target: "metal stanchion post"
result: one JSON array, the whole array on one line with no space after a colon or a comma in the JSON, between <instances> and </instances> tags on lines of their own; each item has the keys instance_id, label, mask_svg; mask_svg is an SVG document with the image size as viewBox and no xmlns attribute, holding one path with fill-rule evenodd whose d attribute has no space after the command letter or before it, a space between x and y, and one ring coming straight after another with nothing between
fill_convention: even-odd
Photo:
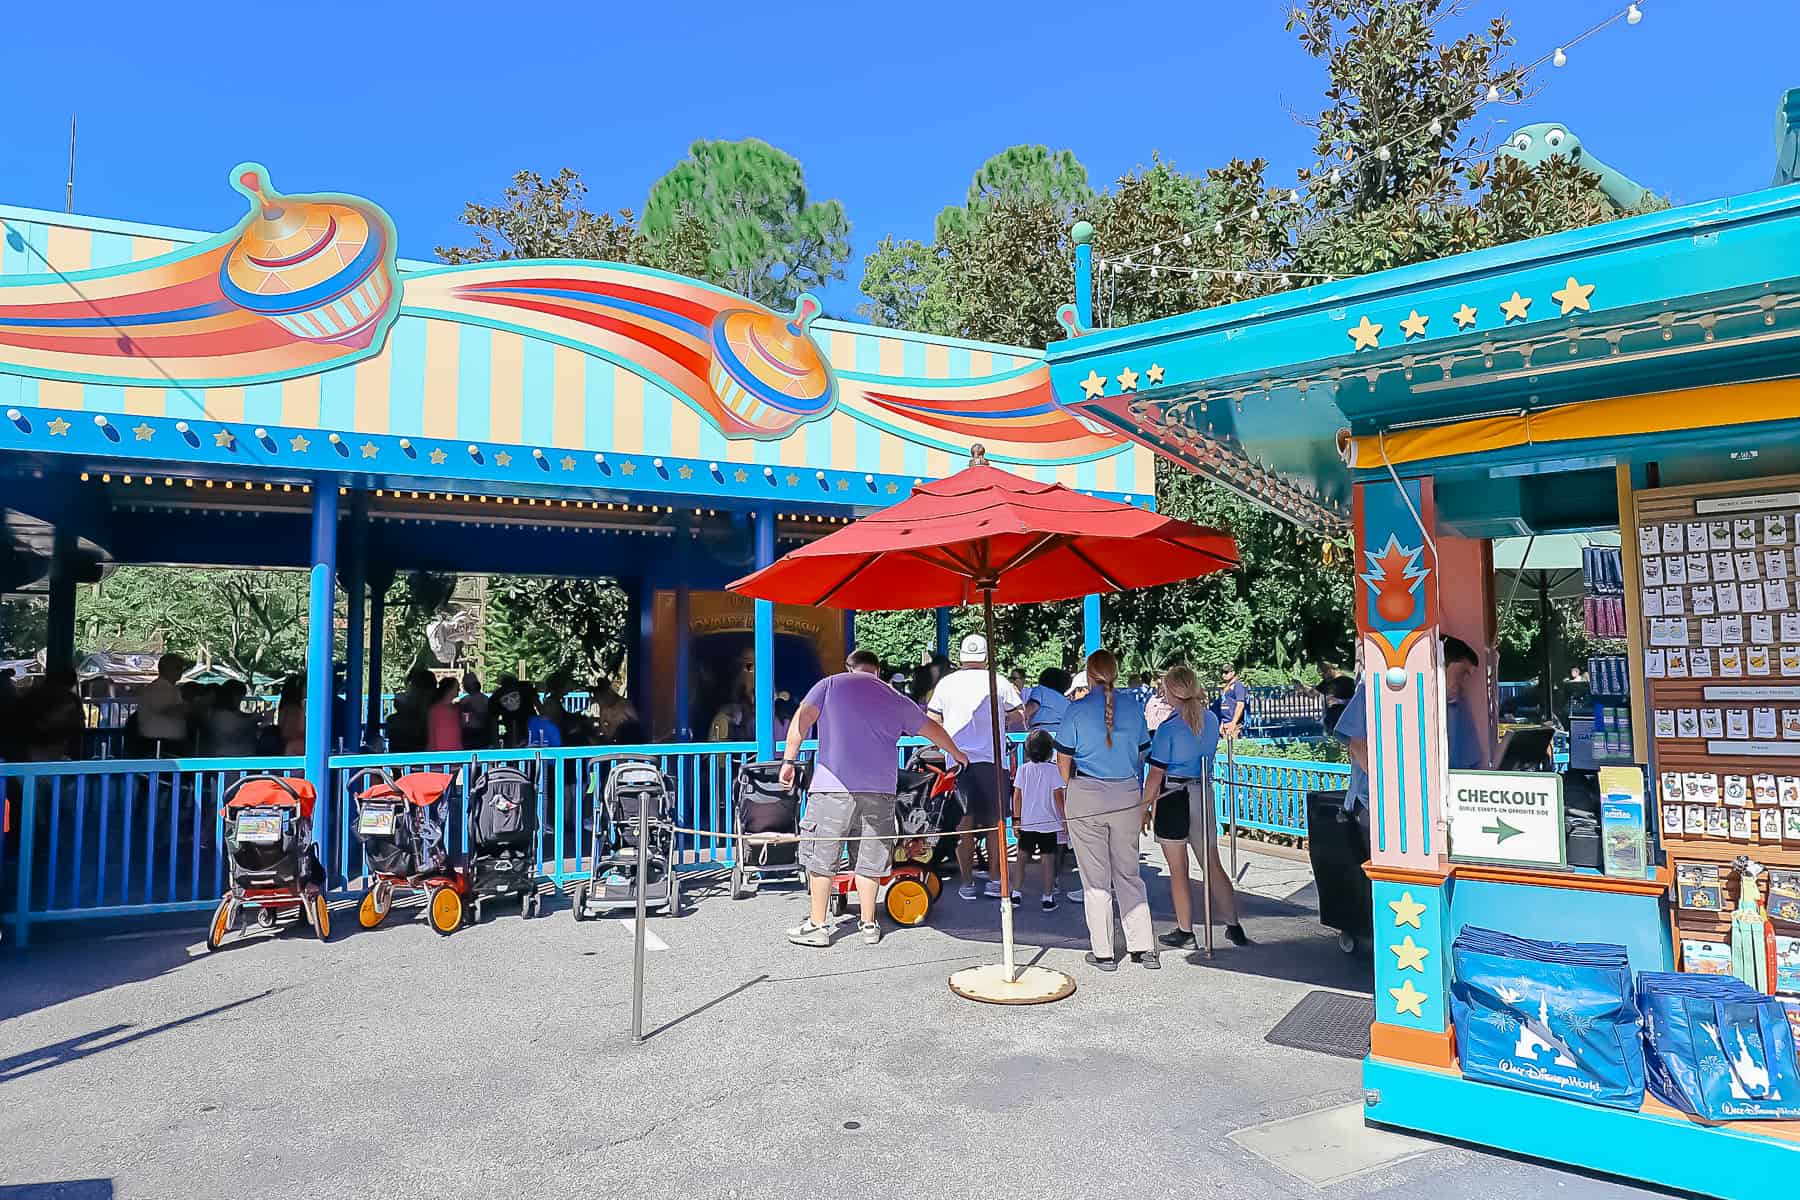
<instances>
[{"instance_id":1,"label":"metal stanchion post","mask_svg":"<svg viewBox=\"0 0 1800 1200\"><path fill-rule=\"evenodd\" d=\"M1214 931L1212 917L1212 881L1211 862L1216 856L1216 804L1212 786L1213 774L1212 763L1207 761L1199 787L1190 784L1189 800L1190 824L1194 815L1193 810L1198 807L1201 819L1205 822L1203 839L1208 848L1200 863L1203 879L1203 893L1204 957L1209 960L1214 957ZM1195 791L1200 793L1196 804Z\"/></svg>"},{"instance_id":2,"label":"metal stanchion post","mask_svg":"<svg viewBox=\"0 0 1800 1200\"><path fill-rule=\"evenodd\" d=\"M1237 782L1235 774L1235 747L1236 737L1227 739L1227 770L1228 774L1227 793L1229 808L1229 879L1235 884L1238 878L1238 852L1237 845L1238 833L1237 810Z\"/></svg>"},{"instance_id":3,"label":"metal stanchion post","mask_svg":"<svg viewBox=\"0 0 1800 1200\"><path fill-rule=\"evenodd\" d=\"M637 870L632 1024L633 1044L642 1044L644 967L646 942L646 918L648 789L640 789L637 828Z\"/></svg>"}]
</instances>

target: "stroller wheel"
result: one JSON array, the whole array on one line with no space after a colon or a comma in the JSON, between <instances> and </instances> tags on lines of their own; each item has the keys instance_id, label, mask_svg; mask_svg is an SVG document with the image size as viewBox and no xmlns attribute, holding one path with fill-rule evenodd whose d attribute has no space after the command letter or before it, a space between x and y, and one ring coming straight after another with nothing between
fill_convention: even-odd
<instances>
[{"instance_id":1,"label":"stroller wheel","mask_svg":"<svg viewBox=\"0 0 1800 1200\"><path fill-rule=\"evenodd\" d=\"M889 916L898 926L911 927L924 923L932 901L927 886L916 878L908 876L893 881L887 888L885 899L885 907Z\"/></svg>"},{"instance_id":2,"label":"stroller wheel","mask_svg":"<svg viewBox=\"0 0 1800 1200\"><path fill-rule=\"evenodd\" d=\"M451 887L439 886L431 889L428 897L427 910L431 926L439 935L447 936L453 933L462 925L466 913L462 897Z\"/></svg>"},{"instance_id":3,"label":"stroller wheel","mask_svg":"<svg viewBox=\"0 0 1800 1200\"><path fill-rule=\"evenodd\" d=\"M322 942L328 940L330 933L330 918L328 901L324 893L318 893L305 900L302 905L306 910L308 923L312 925L318 940Z\"/></svg>"},{"instance_id":4,"label":"stroller wheel","mask_svg":"<svg viewBox=\"0 0 1800 1200\"><path fill-rule=\"evenodd\" d=\"M373 929L384 920L391 907L391 894L384 883L378 882L364 894L358 908L358 923L364 929Z\"/></svg>"},{"instance_id":5,"label":"stroller wheel","mask_svg":"<svg viewBox=\"0 0 1800 1200\"><path fill-rule=\"evenodd\" d=\"M266 929L273 928L277 922L277 914L275 909L265 906L260 906L256 912L256 920L259 927Z\"/></svg>"},{"instance_id":6,"label":"stroller wheel","mask_svg":"<svg viewBox=\"0 0 1800 1200\"><path fill-rule=\"evenodd\" d=\"M575 884L572 893L572 914L577 923L588 919L587 900L590 885L585 881Z\"/></svg>"},{"instance_id":7,"label":"stroller wheel","mask_svg":"<svg viewBox=\"0 0 1800 1200\"><path fill-rule=\"evenodd\" d=\"M941 895L943 884L941 877L927 866L923 871L922 880L930 900L935 903Z\"/></svg>"},{"instance_id":8,"label":"stroller wheel","mask_svg":"<svg viewBox=\"0 0 1800 1200\"><path fill-rule=\"evenodd\" d=\"M221 901L214 914L209 926L206 944L209 952L217 950L236 922L235 906L228 896Z\"/></svg>"}]
</instances>

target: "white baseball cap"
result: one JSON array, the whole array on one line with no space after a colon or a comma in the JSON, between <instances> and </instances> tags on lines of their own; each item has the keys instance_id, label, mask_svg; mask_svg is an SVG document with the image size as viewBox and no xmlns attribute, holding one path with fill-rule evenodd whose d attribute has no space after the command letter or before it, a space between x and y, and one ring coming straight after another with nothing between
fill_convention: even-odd
<instances>
[{"instance_id":1,"label":"white baseball cap","mask_svg":"<svg viewBox=\"0 0 1800 1200\"><path fill-rule=\"evenodd\" d=\"M960 650L960 660L965 663L974 662L986 662L988 655L988 645L984 636L979 634L970 634L962 640Z\"/></svg>"}]
</instances>

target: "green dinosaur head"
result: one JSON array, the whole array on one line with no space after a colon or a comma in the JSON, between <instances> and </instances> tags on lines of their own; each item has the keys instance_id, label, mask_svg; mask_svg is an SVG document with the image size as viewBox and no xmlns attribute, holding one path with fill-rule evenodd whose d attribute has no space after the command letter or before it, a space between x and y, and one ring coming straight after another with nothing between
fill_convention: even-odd
<instances>
[{"instance_id":1,"label":"green dinosaur head","mask_svg":"<svg viewBox=\"0 0 1800 1200\"><path fill-rule=\"evenodd\" d=\"M1582 163L1582 146L1579 138L1559 123L1547 122L1522 126L1498 149L1498 153L1516 159L1535 169L1550 157L1563 156L1578 164Z\"/></svg>"}]
</instances>

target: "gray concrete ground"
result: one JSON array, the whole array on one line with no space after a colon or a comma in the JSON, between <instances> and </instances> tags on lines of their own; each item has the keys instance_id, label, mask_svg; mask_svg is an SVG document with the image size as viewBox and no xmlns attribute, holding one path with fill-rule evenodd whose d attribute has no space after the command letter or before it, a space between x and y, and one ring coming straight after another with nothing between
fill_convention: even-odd
<instances>
[{"instance_id":1,"label":"gray concrete ground","mask_svg":"<svg viewBox=\"0 0 1800 1200\"><path fill-rule=\"evenodd\" d=\"M1080 990L1059 1005L1012 1009L974 1005L950 995L947 973L996 956L996 908L945 893L926 927L894 932L872 949L848 934L826 951L788 947L780 933L803 914L799 892L783 887L734 903L718 883L701 892L689 916L651 921L665 949L649 954L646 1044L630 1045L630 922L574 923L561 903L532 923L507 910L444 940L413 919L364 933L341 907L333 942L257 933L208 956L195 926L103 940L62 940L0 962L0 1199L323 1197L816 1197L903 1196L1475 1198L1644 1196L1623 1186L1437 1143L1367 1141L1339 1109L1360 1102L1357 1062L1264 1044L1263 1035L1311 988L1368 991L1369 963L1343 956L1309 910L1306 863L1245 851L1248 925L1256 946L1222 949L1210 965L1171 954L1158 974L1128 965L1109 977L1084 966L1081 908L1018 914L1024 955L1075 974ZM1152 880L1159 930L1169 927L1167 884ZM1302 1151L1291 1164L1324 1186L1272 1163L1291 1145ZM1320 1120L1260 1131L1250 1127L1306 1113Z\"/></svg>"}]
</instances>

